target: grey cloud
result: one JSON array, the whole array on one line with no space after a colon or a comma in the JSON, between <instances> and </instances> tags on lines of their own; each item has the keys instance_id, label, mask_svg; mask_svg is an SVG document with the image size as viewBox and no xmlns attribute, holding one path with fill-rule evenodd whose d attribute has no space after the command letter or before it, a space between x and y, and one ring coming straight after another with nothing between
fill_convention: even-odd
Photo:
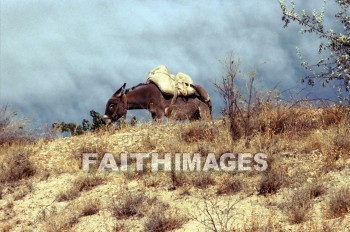
<instances>
[{"instance_id":1,"label":"grey cloud","mask_svg":"<svg viewBox=\"0 0 350 232\"><path fill-rule=\"evenodd\" d=\"M220 62L232 51L242 60L244 67L249 68L257 67L261 84L269 88L279 82L282 90L295 85L297 80L305 74L300 65L295 52L295 47L300 45L307 58L312 56L316 50L310 47L310 37L298 34L299 26L291 24L289 28L283 29L282 15L277 1L195 1L191 2L151 1L31 1L1 1L1 52L0 56L1 74L0 98L1 104L8 103L39 124L44 122L51 123L57 121L72 121L79 122L83 118L87 117L91 109L103 112L106 101L111 94L125 82L130 87L146 80L148 70L160 64L166 64L173 73L181 71L190 74L196 82L201 83L208 89L214 100L214 111L219 112L220 103L211 83L221 76L223 69ZM312 7L312 3L307 3L304 7Z\"/></svg>"}]
</instances>

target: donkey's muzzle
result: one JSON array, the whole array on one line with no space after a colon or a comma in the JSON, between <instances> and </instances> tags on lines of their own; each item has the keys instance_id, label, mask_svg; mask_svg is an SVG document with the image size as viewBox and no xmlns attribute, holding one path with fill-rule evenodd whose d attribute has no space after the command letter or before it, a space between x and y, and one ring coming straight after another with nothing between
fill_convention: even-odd
<instances>
[{"instance_id":1,"label":"donkey's muzzle","mask_svg":"<svg viewBox=\"0 0 350 232\"><path fill-rule=\"evenodd\" d=\"M107 125L111 123L112 121L108 115L103 115L103 119Z\"/></svg>"}]
</instances>

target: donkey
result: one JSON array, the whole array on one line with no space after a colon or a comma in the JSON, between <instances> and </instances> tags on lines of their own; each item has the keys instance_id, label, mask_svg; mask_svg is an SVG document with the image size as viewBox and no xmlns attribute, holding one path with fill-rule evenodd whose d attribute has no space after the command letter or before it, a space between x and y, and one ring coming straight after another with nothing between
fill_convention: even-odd
<instances>
[{"instance_id":1,"label":"donkey","mask_svg":"<svg viewBox=\"0 0 350 232\"><path fill-rule=\"evenodd\" d=\"M126 82L124 85L114 93L112 97L108 100L103 118L107 124L114 122L121 118L126 118L127 110L142 109L147 109L151 114L154 121L161 121L165 115L168 119L182 120L211 120L212 117L211 112L211 103L202 101L198 94L184 97L170 96L161 92L157 85L153 83L145 84L142 83L130 89L125 90Z\"/></svg>"}]
</instances>

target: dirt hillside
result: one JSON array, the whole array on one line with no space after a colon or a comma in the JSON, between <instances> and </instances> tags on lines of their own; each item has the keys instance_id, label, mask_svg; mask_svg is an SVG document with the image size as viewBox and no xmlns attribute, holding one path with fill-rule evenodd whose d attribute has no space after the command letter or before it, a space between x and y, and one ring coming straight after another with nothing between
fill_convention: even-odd
<instances>
[{"instance_id":1,"label":"dirt hillside","mask_svg":"<svg viewBox=\"0 0 350 232\"><path fill-rule=\"evenodd\" d=\"M346 117L336 117L338 108L332 111L316 110L301 116L307 118L307 124L301 126L305 129L295 129L298 125L293 125L293 132L265 129L255 132L251 137L232 141L227 120L219 119L209 122L198 122L170 123L159 125L151 123L127 127L117 131L107 130L66 138L41 139L33 142L20 142L1 146L0 227L2 231L215 231L350 231L350 148L349 129ZM161 156L169 152L173 157L177 153L201 154L204 164L207 153L214 153L219 160L220 155L226 153L263 153L267 155L268 168L265 172L253 171L221 171L198 172L164 171L152 172L149 162L143 171L132 170L127 172L115 171L101 172L97 170L98 166L90 165L90 172L82 171L82 153L98 153L98 165L105 153L113 153L116 163L120 163L119 154L125 152L156 152ZM130 161L130 168L135 169L135 161Z\"/></svg>"}]
</instances>

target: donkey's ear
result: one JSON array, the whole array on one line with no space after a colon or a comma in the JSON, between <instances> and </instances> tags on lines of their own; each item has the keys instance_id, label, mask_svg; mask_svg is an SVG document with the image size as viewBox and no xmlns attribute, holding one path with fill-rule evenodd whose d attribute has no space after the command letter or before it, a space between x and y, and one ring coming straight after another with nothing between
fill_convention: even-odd
<instances>
[{"instance_id":1,"label":"donkey's ear","mask_svg":"<svg viewBox=\"0 0 350 232\"><path fill-rule=\"evenodd\" d=\"M113 96L116 97L120 97L124 91L125 89L126 83L124 83L122 87L115 92Z\"/></svg>"}]
</instances>

